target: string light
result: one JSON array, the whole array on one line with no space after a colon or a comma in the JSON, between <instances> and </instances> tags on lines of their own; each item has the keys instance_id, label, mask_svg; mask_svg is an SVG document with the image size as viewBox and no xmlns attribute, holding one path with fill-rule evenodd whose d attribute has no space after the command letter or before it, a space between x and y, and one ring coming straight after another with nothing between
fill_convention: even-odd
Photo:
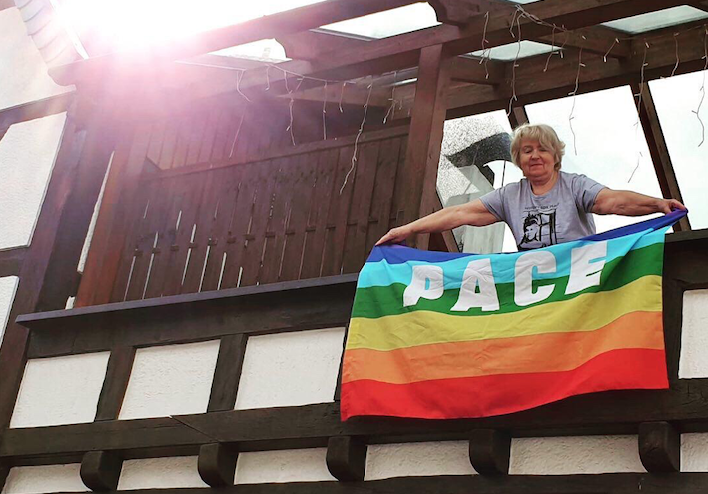
<instances>
[{"instance_id":1,"label":"string light","mask_svg":"<svg viewBox=\"0 0 708 494\"><path fill-rule=\"evenodd\" d=\"M250 103L252 101L241 91L240 86L240 84L245 72L245 70L240 70L237 74L237 88L236 86L237 91L246 101Z\"/></svg>"},{"instance_id":2,"label":"string light","mask_svg":"<svg viewBox=\"0 0 708 494\"><path fill-rule=\"evenodd\" d=\"M328 97L327 91L328 87L327 82L325 82L324 87L324 98L322 114L323 114L323 140L327 141L326 115L327 96Z\"/></svg>"},{"instance_id":3,"label":"string light","mask_svg":"<svg viewBox=\"0 0 708 494\"><path fill-rule=\"evenodd\" d=\"M701 140L697 147L701 147L705 140L705 126L700 116L700 110L704 100L705 96L705 92L706 70L708 70L708 26L704 26L705 30L704 37L704 56L702 57L705 61L703 69L703 75L701 89L700 87L701 97L697 109L693 112L696 116L701 126Z\"/></svg>"},{"instance_id":4,"label":"string light","mask_svg":"<svg viewBox=\"0 0 708 494\"><path fill-rule=\"evenodd\" d=\"M521 15L516 16L517 12L523 11L523 9L518 9L514 11L514 15L512 18L512 28L514 23L516 20L518 35L518 41L517 52L514 60L512 63L512 78L511 82L512 90L512 95L509 102L507 114L507 118L511 115L512 111L513 102L518 100L516 93L516 67L518 67L518 61L520 56L521 48L521 32L520 19Z\"/></svg>"},{"instance_id":5,"label":"string light","mask_svg":"<svg viewBox=\"0 0 708 494\"><path fill-rule=\"evenodd\" d=\"M675 50L676 58L676 62L674 67L671 73L671 77L673 77L680 63L678 45L678 37L680 33L676 32L678 33L674 33Z\"/></svg>"},{"instance_id":6,"label":"string light","mask_svg":"<svg viewBox=\"0 0 708 494\"><path fill-rule=\"evenodd\" d=\"M609 49L607 51L603 57L603 62L606 63L607 61L607 57L616 44L619 44L620 42L618 38L616 36L615 38Z\"/></svg>"},{"instance_id":7,"label":"string light","mask_svg":"<svg viewBox=\"0 0 708 494\"><path fill-rule=\"evenodd\" d=\"M365 126L368 107L370 97L373 85L373 75L372 79L368 87L368 92L366 100L364 105L363 118L357 135L355 139L353 155L352 154L351 166L350 170L346 173L345 179L340 190L340 195L342 194L348 182L348 180L351 174L355 169L356 163L358 159L358 145Z\"/></svg>"},{"instance_id":8,"label":"string light","mask_svg":"<svg viewBox=\"0 0 708 494\"><path fill-rule=\"evenodd\" d=\"M578 69L576 74L575 87L573 91L569 95L573 96L571 111L569 115L569 125L573 138L574 153L577 157L577 148L576 135L572 125L572 121L575 117L574 116L574 108L575 110L577 92L579 88L579 81L581 68L585 66L582 62L582 46L579 51L578 60Z\"/></svg>"}]
</instances>

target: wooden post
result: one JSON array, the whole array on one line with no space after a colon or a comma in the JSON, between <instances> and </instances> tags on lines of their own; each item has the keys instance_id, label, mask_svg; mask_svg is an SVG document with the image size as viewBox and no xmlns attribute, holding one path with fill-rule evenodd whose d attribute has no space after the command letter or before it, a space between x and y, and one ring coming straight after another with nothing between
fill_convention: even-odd
<instances>
[{"instance_id":1,"label":"wooden post","mask_svg":"<svg viewBox=\"0 0 708 494\"><path fill-rule=\"evenodd\" d=\"M511 113L508 118L511 125L512 129L515 129L521 125L530 123L524 106L514 106Z\"/></svg>"},{"instance_id":2,"label":"wooden post","mask_svg":"<svg viewBox=\"0 0 708 494\"><path fill-rule=\"evenodd\" d=\"M683 201L666 142L662 131L654 101L647 83L641 84L635 82L630 85L634 95L641 95L641 104L639 110L639 116L663 197ZM691 229L688 218L684 216L674 227L674 231L683 231Z\"/></svg>"},{"instance_id":3,"label":"wooden post","mask_svg":"<svg viewBox=\"0 0 708 494\"><path fill-rule=\"evenodd\" d=\"M673 425L667 422L644 422L639 425L639 433L638 437L639 445L639 451L641 462L648 472L653 473L661 473L680 472L680 434Z\"/></svg>"},{"instance_id":4,"label":"wooden post","mask_svg":"<svg viewBox=\"0 0 708 494\"><path fill-rule=\"evenodd\" d=\"M450 76L450 68L452 59L446 52L442 44L421 49L419 60L419 70L404 168L405 172L405 222L407 223L431 212L435 202L436 182L446 109L446 97ZM428 248L429 234L419 235L410 245L423 249Z\"/></svg>"},{"instance_id":5,"label":"wooden post","mask_svg":"<svg viewBox=\"0 0 708 494\"><path fill-rule=\"evenodd\" d=\"M499 430L487 429L479 429L473 431L470 436L469 447L469 454L470 462L474 468L479 474L486 475L504 475L508 474L510 458L511 437L508 433Z\"/></svg>"},{"instance_id":6,"label":"wooden post","mask_svg":"<svg viewBox=\"0 0 708 494\"><path fill-rule=\"evenodd\" d=\"M19 273L20 280L0 352L0 374L3 378L0 382L0 429L6 427L11 417L24 368L29 334L27 329L13 322L18 315L36 311L42 300L45 308L58 309L63 308L73 280L50 276L59 272L51 263L60 263L75 270L78 263L82 243L88 229L91 214L64 213L73 210L92 211L104 176L106 163L99 163L82 158L86 141L95 138L100 140L100 136L87 138L88 131L78 126L76 106L71 108L68 113L61 142L49 184L37 222L31 244L27 249ZM83 184L90 184L92 190L74 191ZM91 117L92 127L100 121ZM77 249L75 236L80 236ZM74 220L82 224L68 224ZM95 150L103 147L90 145ZM48 284L52 285L49 291Z\"/></svg>"}]
</instances>

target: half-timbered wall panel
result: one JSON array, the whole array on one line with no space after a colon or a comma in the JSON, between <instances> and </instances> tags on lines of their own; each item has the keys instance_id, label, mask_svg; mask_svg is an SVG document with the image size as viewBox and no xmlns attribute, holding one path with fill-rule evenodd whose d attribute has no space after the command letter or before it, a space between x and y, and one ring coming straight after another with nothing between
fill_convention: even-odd
<instances>
[{"instance_id":1,"label":"half-timbered wall panel","mask_svg":"<svg viewBox=\"0 0 708 494\"><path fill-rule=\"evenodd\" d=\"M703 350L708 347L708 289L697 289L684 292L683 299L683 321L681 335L681 353L679 365L679 378L703 378L708 377L708 360Z\"/></svg>"}]
</instances>

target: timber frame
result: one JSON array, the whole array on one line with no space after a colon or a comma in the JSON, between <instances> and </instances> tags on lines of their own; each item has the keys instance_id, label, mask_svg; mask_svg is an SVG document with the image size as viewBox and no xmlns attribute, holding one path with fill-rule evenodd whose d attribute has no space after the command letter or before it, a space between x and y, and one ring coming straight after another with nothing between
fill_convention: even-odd
<instances>
[{"instance_id":1,"label":"timber frame","mask_svg":"<svg viewBox=\"0 0 708 494\"><path fill-rule=\"evenodd\" d=\"M312 492L512 492L584 494L610 492L689 493L708 491L708 473L681 473L676 444L683 432L708 432L708 379L678 380L683 292L708 287L708 235L683 220L667 238L664 283L665 328L670 390L613 392L577 397L522 413L480 420L420 421L387 419L339 421L338 390L331 403L263 410L233 411L248 338L252 335L347 326L359 262L378 231L441 208L435 185L444 120L507 108L513 128L528 121L523 105L624 85L639 96L638 111L664 197L682 198L647 81L703 69L708 37L707 21L699 21L629 36L598 24L686 4L706 11L705 3L672 0L544 0L522 6L524 14L505 0L430 0L442 25L381 39L346 36L318 28L329 23L410 4L413 0L330 0L199 35L147 54L113 53L49 69L58 84L77 86L72 92L0 111L0 139L11 125L67 111L67 121L53 172L31 245L0 251L0 276L17 276L20 281L0 353L0 484L11 466L81 462L81 477L92 490L115 490L124 459L198 454L200 475L210 486L243 493ZM249 283L239 283L200 293L204 276L194 278L197 289L147 295L152 260L191 249L238 244L234 237L183 238L166 249L149 242L139 248L123 239L135 231L141 198L153 183L223 171L239 177L261 167L246 205L266 215L269 206L254 199L265 182L267 191L294 187L256 234L244 223L245 241L272 242L285 253L289 239L314 234L316 246L329 242L341 248L331 266L301 264L298 272L269 264L267 255ZM125 421L118 419L137 347L220 339L221 344L208 407L205 414ZM93 423L26 429L8 429L27 359L108 351L112 352ZM637 433L641 461L650 473L543 477L507 476L511 437ZM426 440L470 440L470 462L483 476L404 478L362 483L367 444ZM327 446L327 465L339 482L230 486L238 452ZM323 143L320 130L300 133L294 149L264 141L262 148L235 149L247 107L267 109L263 124L285 118L294 105L311 127L323 104L334 103L356 110L336 123ZM335 180L343 177L359 144L363 158L344 197L348 205L320 217L290 208L309 182L281 177L268 182L268 173L291 166L303 176L327 177L329 189L312 196L333 201ZM219 58L205 53L269 37L278 37L293 60L276 64ZM553 43L565 56L540 55L510 62L482 61L466 54L522 39ZM105 189L84 275L75 270L104 179ZM418 248L457 249L448 234L411 239ZM130 288L131 256L147 273L142 290ZM196 147L181 143L199 141L189 126L200 118L210 144ZM362 105L381 122L393 101L399 105L386 123L361 123ZM383 167L392 190L380 190L367 173ZM235 112L229 115L194 111L214 107ZM164 121L182 119L181 128L166 129ZM77 296L77 309L63 310L70 296ZM129 265L128 283L114 284ZM319 165L313 172L305 167L312 156ZM333 159L337 170L324 169Z\"/></svg>"}]
</instances>

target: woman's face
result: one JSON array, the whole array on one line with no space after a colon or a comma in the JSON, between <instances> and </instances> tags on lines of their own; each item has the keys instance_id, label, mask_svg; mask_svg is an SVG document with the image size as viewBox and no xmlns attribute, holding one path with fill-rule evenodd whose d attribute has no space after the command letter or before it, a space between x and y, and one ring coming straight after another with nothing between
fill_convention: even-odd
<instances>
[{"instance_id":1,"label":"woman's face","mask_svg":"<svg viewBox=\"0 0 708 494\"><path fill-rule=\"evenodd\" d=\"M550 179L555 171L555 156L552 149L548 149L541 145L539 141L530 139L525 139L521 141L520 152L520 167L525 177L531 180L543 180Z\"/></svg>"}]
</instances>

